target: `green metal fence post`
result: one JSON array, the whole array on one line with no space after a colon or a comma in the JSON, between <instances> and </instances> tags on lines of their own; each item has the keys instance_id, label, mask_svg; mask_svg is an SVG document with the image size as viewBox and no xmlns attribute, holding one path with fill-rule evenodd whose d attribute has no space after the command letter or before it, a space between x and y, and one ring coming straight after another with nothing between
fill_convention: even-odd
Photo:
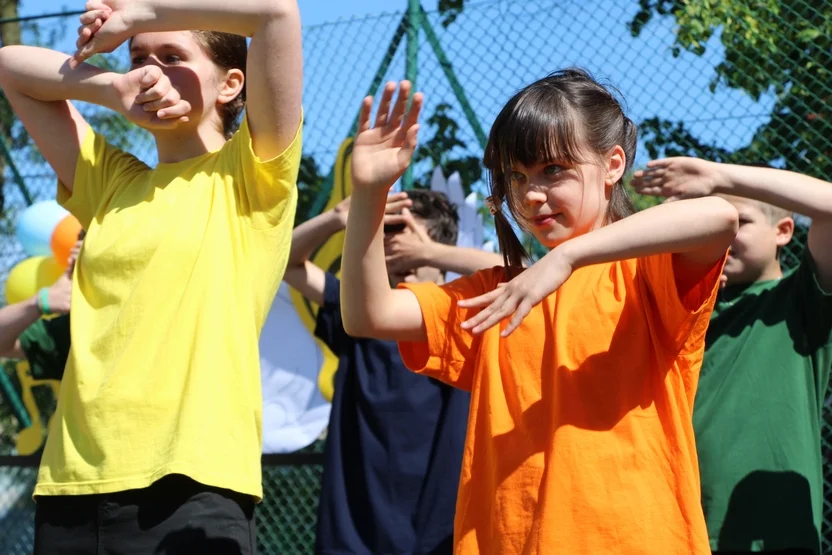
<instances>
[{"instance_id":1,"label":"green metal fence post","mask_svg":"<svg viewBox=\"0 0 832 555\"><path fill-rule=\"evenodd\" d=\"M417 90L418 66L419 38L419 31L421 27L422 17L423 11L420 0L408 0L408 6L407 19L408 23L407 30L407 50L405 74L407 80L411 82L413 91ZM402 178L402 189L407 190L413 188L413 168L412 165L407 168Z\"/></svg>"},{"instance_id":2,"label":"green metal fence post","mask_svg":"<svg viewBox=\"0 0 832 555\"><path fill-rule=\"evenodd\" d=\"M366 96L374 95L377 91L392 62L394 56L406 33L408 16L406 13L402 18L396 30L368 89ZM328 199L334 183L334 177L333 170L330 170L307 215L307 218L311 218L319 214L323 209ZM358 112L356 116L346 137L356 134L358 123Z\"/></svg>"},{"instance_id":3,"label":"green metal fence post","mask_svg":"<svg viewBox=\"0 0 832 555\"><path fill-rule=\"evenodd\" d=\"M480 148L485 148L487 141L487 137L468 99L463 87L459 81L453 69L453 67L442 46L436 33L427 17L427 15L422 9L421 28L425 31L426 39L433 50L442 69L460 105L480 144Z\"/></svg>"}]
</instances>

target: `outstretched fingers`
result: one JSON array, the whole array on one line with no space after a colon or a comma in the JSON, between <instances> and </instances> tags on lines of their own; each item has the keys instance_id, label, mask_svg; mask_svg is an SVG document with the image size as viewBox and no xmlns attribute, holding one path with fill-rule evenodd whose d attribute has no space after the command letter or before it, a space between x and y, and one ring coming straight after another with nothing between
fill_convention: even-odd
<instances>
[{"instance_id":1,"label":"outstretched fingers","mask_svg":"<svg viewBox=\"0 0 832 555\"><path fill-rule=\"evenodd\" d=\"M370 126L370 119L373 102L373 96L368 96L363 99L361 106L359 115L358 132L361 133L369 130Z\"/></svg>"},{"instance_id":2,"label":"outstretched fingers","mask_svg":"<svg viewBox=\"0 0 832 555\"><path fill-rule=\"evenodd\" d=\"M395 82L388 82L384 87L379 105L375 122L375 127L384 127L388 121L392 99L396 89L396 85Z\"/></svg>"}]
</instances>

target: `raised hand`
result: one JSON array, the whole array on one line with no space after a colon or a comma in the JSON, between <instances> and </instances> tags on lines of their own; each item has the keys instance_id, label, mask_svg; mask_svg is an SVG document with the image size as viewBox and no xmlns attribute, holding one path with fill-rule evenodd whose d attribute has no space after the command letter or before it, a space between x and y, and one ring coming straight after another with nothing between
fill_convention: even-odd
<instances>
[{"instance_id":1,"label":"raised hand","mask_svg":"<svg viewBox=\"0 0 832 555\"><path fill-rule=\"evenodd\" d=\"M389 193L385 210L385 223L391 223L387 221L388 215L393 216L398 215L406 208L413 204L405 192ZM345 228L348 220L349 209L351 202L351 197L347 197L334 206L332 210L342 227ZM398 221L393 222L398 224Z\"/></svg>"},{"instance_id":2,"label":"raised hand","mask_svg":"<svg viewBox=\"0 0 832 555\"><path fill-rule=\"evenodd\" d=\"M511 317L510 321L500 335L505 338L514 331L533 308L549 295L557 290L572 275L573 266L559 250L554 249L533 265L507 283L501 284L497 289L477 297L459 302L459 306L465 308L486 307L460 326L464 329L470 329L474 334L479 334L505 319Z\"/></svg>"},{"instance_id":3,"label":"raised hand","mask_svg":"<svg viewBox=\"0 0 832 555\"><path fill-rule=\"evenodd\" d=\"M641 194L665 197L672 200L703 197L717 193L720 185L719 166L715 163L700 159L685 157L671 157L648 162L646 170L635 171L632 184L636 191Z\"/></svg>"},{"instance_id":4,"label":"raised hand","mask_svg":"<svg viewBox=\"0 0 832 555\"><path fill-rule=\"evenodd\" d=\"M191 105L183 99L159 67L148 65L114 78L113 85L121 107L120 112L132 122L146 129L170 129L189 120L188 115L191 110Z\"/></svg>"},{"instance_id":5,"label":"raised hand","mask_svg":"<svg viewBox=\"0 0 832 555\"><path fill-rule=\"evenodd\" d=\"M387 225L403 223L407 231L386 236L384 241L387 266L390 273L402 273L425 265L430 258L428 254L433 242L422 227L418 226L409 210L405 207L399 216L389 216L384 219Z\"/></svg>"},{"instance_id":6,"label":"raised hand","mask_svg":"<svg viewBox=\"0 0 832 555\"><path fill-rule=\"evenodd\" d=\"M406 108L411 95L411 85L409 81L402 81L399 86L399 96L393 105L392 99L397 85L393 82L386 83L374 123L371 127L370 121L373 98L368 96L362 103L359 119L358 133L355 140L352 157L353 188L358 189L372 189L387 190L399 179L409 165L417 144L418 120L424 96L420 93L413 94L411 108Z\"/></svg>"},{"instance_id":7,"label":"raised hand","mask_svg":"<svg viewBox=\"0 0 832 555\"><path fill-rule=\"evenodd\" d=\"M133 35L134 31L131 21L135 21L141 9L141 3L127 0L89 0L85 6L85 13L80 16L81 25L78 30L78 38L76 42L76 51L70 60L70 67L74 68L95 54L111 52Z\"/></svg>"}]
</instances>

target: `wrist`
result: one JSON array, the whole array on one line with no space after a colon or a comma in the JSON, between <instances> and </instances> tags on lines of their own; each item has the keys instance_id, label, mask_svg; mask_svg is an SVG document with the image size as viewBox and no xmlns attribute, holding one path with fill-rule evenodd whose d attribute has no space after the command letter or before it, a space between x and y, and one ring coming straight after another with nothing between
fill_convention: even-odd
<instances>
[{"instance_id":1,"label":"wrist","mask_svg":"<svg viewBox=\"0 0 832 555\"><path fill-rule=\"evenodd\" d=\"M711 161L707 161L709 172L711 173L714 184L712 189L711 194L731 194L733 190L733 181L730 174L731 170L731 166Z\"/></svg>"},{"instance_id":2,"label":"wrist","mask_svg":"<svg viewBox=\"0 0 832 555\"><path fill-rule=\"evenodd\" d=\"M35 303L37 308L41 315L47 316L53 314L52 309L50 305L50 301L49 294L50 290L47 288L41 288L36 294L34 298Z\"/></svg>"},{"instance_id":3,"label":"wrist","mask_svg":"<svg viewBox=\"0 0 832 555\"><path fill-rule=\"evenodd\" d=\"M322 214L323 222L327 230L333 233L344 230L346 227L346 218L342 217L341 213L337 212L333 209L330 209Z\"/></svg>"},{"instance_id":4,"label":"wrist","mask_svg":"<svg viewBox=\"0 0 832 555\"><path fill-rule=\"evenodd\" d=\"M442 250L446 246L432 241L430 242L425 242L417 254L417 263L421 266L436 266L437 261L441 258Z\"/></svg>"},{"instance_id":5,"label":"wrist","mask_svg":"<svg viewBox=\"0 0 832 555\"><path fill-rule=\"evenodd\" d=\"M581 251L581 240L589 234L585 234L568 240L562 243L550 251L544 258L551 256L558 258L569 266L572 272L586 264Z\"/></svg>"}]
</instances>

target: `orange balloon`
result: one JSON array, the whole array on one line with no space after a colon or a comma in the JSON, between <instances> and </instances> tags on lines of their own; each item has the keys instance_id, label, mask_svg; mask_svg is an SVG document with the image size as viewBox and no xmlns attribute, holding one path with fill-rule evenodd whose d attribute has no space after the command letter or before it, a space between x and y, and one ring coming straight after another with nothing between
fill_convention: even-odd
<instances>
[{"instance_id":1,"label":"orange balloon","mask_svg":"<svg viewBox=\"0 0 832 555\"><path fill-rule=\"evenodd\" d=\"M78 220L73 215L69 215L62 219L58 224L52 234L50 244L55 260L65 269L68 265L71 248L76 244L80 232L82 228Z\"/></svg>"}]
</instances>

